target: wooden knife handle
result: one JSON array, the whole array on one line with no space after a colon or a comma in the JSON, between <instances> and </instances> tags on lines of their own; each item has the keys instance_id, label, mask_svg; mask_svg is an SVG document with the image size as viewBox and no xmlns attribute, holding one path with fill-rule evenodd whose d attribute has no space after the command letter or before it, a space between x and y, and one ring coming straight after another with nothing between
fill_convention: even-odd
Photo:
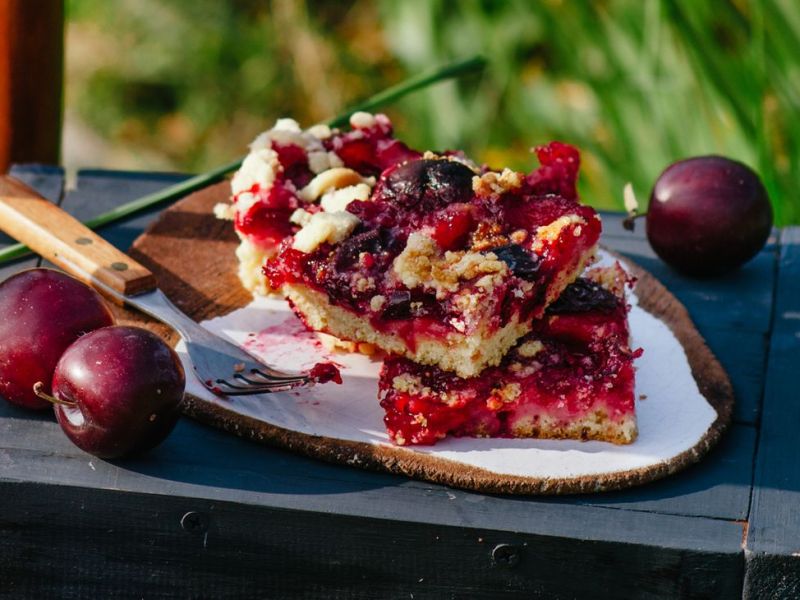
<instances>
[{"instance_id":1,"label":"wooden knife handle","mask_svg":"<svg viewBox=\"0 0 800 600\"><path fill-rule=\"evenodd\" d=\"M0 175L0 229L52 262L83 281L98 288L107 287L120 294L131 296L155 289L157 285L154 275L147 269L107 242L62 209L45 199L23 183L7 175Z\"/></svg>"}]
</instances>

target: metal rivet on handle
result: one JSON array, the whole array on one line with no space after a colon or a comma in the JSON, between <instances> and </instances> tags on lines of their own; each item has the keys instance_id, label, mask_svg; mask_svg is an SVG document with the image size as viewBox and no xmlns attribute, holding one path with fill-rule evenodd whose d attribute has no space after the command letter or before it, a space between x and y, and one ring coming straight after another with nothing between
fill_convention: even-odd
<instances>
[{"instance_id":1,"label":"metal rivet on handle","mask_svg":"<svg viewBox=\"0 0 800 600\"><path fill-rule=\"evenodd\" d=\"M126 263L122 262L115 262L111 264L111 268L117 271L124 271L128 269L128 265Z\"/></svg>"},{"instance_id":2,"label":"metal rivet on handle","mask_svg":"<svg viewBox=\"0 0 800 600\"><path fill-rule=\"evenodd\" d=\"M194 511L190 511L183 515L180 522L181 526L186 532L193 533L203 533L207 531L209 522L207 515L206 514Z\"/></svg>"},{"instance_id":3,"label":"metal rivet on handle","mask_svg":"<svg viewBox=\"0 0 800 600\"><path fill-rule=\"evenodd\" d=\"M493 563L498 566L510 568L517 566L520 561L520 557L521 549L517 546L510 544L498 544L492 551L491 556Z\"/></svg>"},{"instance_id":4,"label":"metal rivet on handle","mask_svg":"<svg viewBox=\"0 0 800 600\"><path fill-rule=\"evenodd\" d=\"M89 238L84 237L80 237L75 240L75 244L82 245L89 245L93 243L93 241Z\"/></svg>"}]
</instances>

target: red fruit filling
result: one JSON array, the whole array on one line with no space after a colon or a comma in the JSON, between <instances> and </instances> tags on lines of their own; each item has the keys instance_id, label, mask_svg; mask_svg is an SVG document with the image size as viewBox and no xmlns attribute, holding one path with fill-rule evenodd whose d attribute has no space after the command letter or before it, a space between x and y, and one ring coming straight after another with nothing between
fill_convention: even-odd
<instances>
[{"instance_id":1,"label":"red fruit filling","mask_svg":"<svg viewBox=\"0 0 800 600\"><path fill-rule=\"evenodd\" d=\"M575 420L600 411L612 426L634 416L634 361L643 351L630 349L626 305L624 300L587 279L580 279L567 288L558 301L549 308L544 318L534 322L534 328L505 357L499 366L486 368L479 376L465 379L435 367L420 365L402 357L390 356L384 361L379 384L381 404L385 411L385 422L390 438L396 443L430 445L447 436L512 437L580 437L622 442L629 441L606 431L607 439L583 428L569 435L562 435Z\"/></svg>"},{"instance_id":2,"label":"red fruit filling","mask_svg":"<svg viewBox=\"0 0 800 600\"><path fill-rule=\"evenodd\" d=\"M309 372L309 376L316 382L322 384L332 381L337 384L342 384L342 378L339 369L332 362L322 362L314 365Z\"/></svg>"},{"instance_id":3,"label":"red fruit filling","mask_svg":"<svg viewBox=\"0 0 800 600\"><path fill-rule=\"evenodd\" d=\"M443 250L452 250L465 245L468 236L475 226L474 218L469 205L457 204L448 207L436 216L434 223L434 230L431 236Z\"/></svg>"},{"instance_id":4,"label":"red fruit filling","mask_svg":"<svg viewBox=\"0 0 800 600\"><path fill-rule=\"evenodd\" d=\"M345 166L367 176L376 176L386 169L396 164L409 160L420 157L421 153L411 149L402 142L393 138L393 128L391 123L385 115L379 114L374 116L374 121L370 126L332 136L323 141L326 148L336 153L343 162Z\"/></svg>"},{"instance_id":5,"label":"red fruit filling","mask_svg":"<svg viewBox=\"0 0 800 600\"><path fill-rule=\"evenodd\" d=\"M237 213L235 219L236 229L258 246L276 246L285 238L293 234L297 228L290 223L289 218L294 211L299 207L299 202L294 193L285 187L283 182L276 182L271 188L263 189L256 184L251 188L250 193L256 195L258 199L248 211Z\"/></svg>"},{"instance_id":6,"label":"red fruit filling","mask_svg":"<svg viewBox=\"0 0 800 600\"><path fill-rule=\"evenodd\" d=\"M527 183L537 194L556 194L568 199L577 200L576 180L580 164L579 152L573 147L562 142L554 141L547 145L537 147L535 150L541 166L527 177Z\"/></svg>"}]
</instances>

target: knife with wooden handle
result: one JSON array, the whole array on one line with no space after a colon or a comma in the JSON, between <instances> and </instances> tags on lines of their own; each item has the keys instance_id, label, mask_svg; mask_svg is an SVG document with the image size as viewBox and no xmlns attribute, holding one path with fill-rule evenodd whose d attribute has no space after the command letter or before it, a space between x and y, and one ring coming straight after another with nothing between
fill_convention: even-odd
<instances>
[{"instance_id":1,"label":"knife with wooden handle","mask_svg":"<svg viewBox=\"0 0 800 600\"><path fill-rule=\"evenodd\" d=\"M103 239L65 211L41 196L25 184L7 175L1 175L0 180L0 229L26 245L34 251L78 278L99 289L108 288L124 296L133 296L157 289L156 279L150 271Z\"/></svg>"}]
</instances>

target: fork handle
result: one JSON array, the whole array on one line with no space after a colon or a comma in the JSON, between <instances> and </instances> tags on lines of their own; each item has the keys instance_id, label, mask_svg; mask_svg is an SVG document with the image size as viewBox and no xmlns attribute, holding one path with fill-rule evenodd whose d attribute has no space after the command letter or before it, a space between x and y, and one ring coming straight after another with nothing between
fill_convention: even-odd
<instances>
[{"instance_id":1,"label":"fork handle","mask_svg":"<svg viewBox=\"0 0 800 600\"><path fill-rule=\"evenodd\" d=\"M81 280L100 289L107 287L120 294L131 296L151 291L157 287L155 276L147 269L116 248L59 207L44 198L23 183L7 175L0 175L0 229Z\"/></svg>"}]
</instances>

